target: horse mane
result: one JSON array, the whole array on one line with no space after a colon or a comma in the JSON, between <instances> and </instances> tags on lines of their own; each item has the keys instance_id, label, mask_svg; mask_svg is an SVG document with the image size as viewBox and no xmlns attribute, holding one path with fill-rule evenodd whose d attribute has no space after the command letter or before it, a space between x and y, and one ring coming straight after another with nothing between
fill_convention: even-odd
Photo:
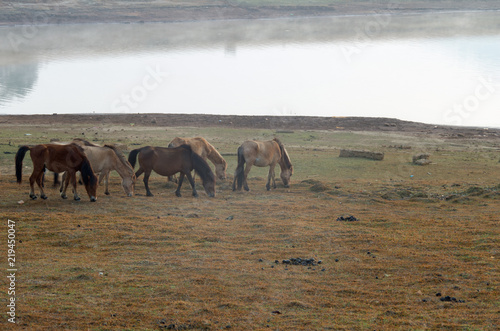
<instances>
[{"instance_id":1,"label":"horse mane","mask_svg":"<svg viewBox=\"0 0 500 331\"><path fill-rule=\"evenodd\" d=\"M292 168L292 164L288 154L283 144L278 138L274 138L273 141L276 141L274 142L278 143L281 153L281 159L283 163L283 164L287 169L291 169Z\"/></svg>"},{"instance_id":2,"label":"horse mane","mask_svg":"<svg viewBox=\"0 0 500 331\"><path fill-rule=\"evenodd\" d=\"M102 147L104 148L108 148L112 150L121 162L122 164L126 165L129 172L133 174L134 172L132 167L130 163L123 154L124 153L121 153L115 145L106 144Z\"/></svg>"},{"instance_id":3,"label":"horse mane","mask_svg":"<svg viewBox=\"0 0 500 331\"><path fill-rule=\"evenodd\" d=\"M227 167L227 163L220 153L218 152L216 148L207 141L205 140L207 146L209 150L207 154L207 158L213 162L215 164L223 164L225 168Z\"/></svg>"},{"instance_id":4,"label":"horse mane","mask_svg":"<svg viewBox=\"0 0 500 331\"><path fill-rule=\"evenodd\" d=\"M93 186L97 184L97 178L94 173L90 163L88 159L85 157L82 162L81 168L80 170L82 179L85 185L88 185Z\"/></svg>"},{"instance_id":5,"label":"horse mane","mask_svg":"<svg viewBox=\"0 0 500 331\"><path fill-rule=\"evenodd\" d=\"M182 147L188 149L191 153L191 160L193 164L193 168L202 180L203 184L207 183L208 182L215 182L215 176L207 162L200 156L196 153L192 151L191 147L188 145L182 145L179 147Z\"/></svg>"},{"instance_id":6,"label":"horse mane","mask_svg":"<svg viewBox=\"0 0 500 331\"><path fill-rule=\"evenodd\" d=\"M77 150L81 153L82 153L85 158L86 158L85 153L85 152L82 146L74 142L73 142L68 145L75 147L76 147Z\"/></svg>"},{"instance_id":7,"label":"horse mane","mask_svg":"<svg viewBox=\"0 0 500 331\"><path fill-rule=\"evenodd\" d=\"M72 143L74 144L78 144L75 142L80 142L85 146L100 147L100 146L90 142L84 139L80 138L74 138Z\"/></svg>"},{"instance_id":8,"label":"horse mane","mask_svg":"<svg viewBox=\"0 0 500 331\"><path fill-rule=\"evenodd\" d=\"M89 160L88 159L82 146L79 145L75 143L71 143L70 146L75 147L77 152L79 152L82 159L82 161L80 169L82 180L83 181L85 185L89 185L92 186L97 184L97 178L95 175Z\"/></svg>"}]
</instances>

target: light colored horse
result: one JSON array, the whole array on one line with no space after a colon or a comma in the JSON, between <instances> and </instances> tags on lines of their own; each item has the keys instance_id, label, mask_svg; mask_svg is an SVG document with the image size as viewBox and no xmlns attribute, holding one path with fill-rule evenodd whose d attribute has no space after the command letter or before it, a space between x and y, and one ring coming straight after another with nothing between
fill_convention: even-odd
<instances>
[{"instance_id":1,"label":"light colored horse","mask_svg":"<svg viewBox=\"0 0 500 331\"><path fill-rule=\"evenodd\" d=\"M185 144L190 146L193 151L199 155L205 160L209 160L215 165L215 169L216 175L218 179L222 180L226 179L226 175L227 163L214 146L209 143L205 138L201 137L188 138L184 138L176 137L169 143L168 147L178 147Z\"/></svg>"},{"instance_id":2,"label":"light colored horse","mask_svg":"<svg viewBox=\"0 0 500 331\"><path fill-rule=\"evenodd\" d=\"M82 146L86 155L90 162L96 174L99 174L99 183L102 183L104 178L105 192L106 195L110 195L108 186L109 182L109 175L112 170L116 170L122 179L122 183L121 184L125 193L129 196L134 196L134 189L136 178L134 170L123 154L117 150L115 146L109 145L104 145L103 147L95 146Z\"/></svg>"},{"instance_id":3,"label":"light colored horse","mask_svg":"<svg viewBox=\"0 0 500 331\"><path fill-rule=\"evenodd\" d=\"M134 196L134 188L136 179L134 170L123 154L113 145L109 145L99 146L82 139L76 139L72 141L83 148L85 154L89 160L96 175L99 174L99 183L105 182L105 194L109 196L109 174L112 170L116 170L122 179L122 186L125 193L129 196Z\"/></svg>"},{"instance_id":4,"label":"light colored horse","mask_svg":"<svg viewBox=\"0 0 500 331\"><path fill-rule=\"evenodd\" d=\"M272 182L272 187L276 189L275 174L274 168L278 162L281 168L281 178L285 187L288 188L290 183L290 178L293 173L293 167L287 152L283 144L276 137L272 140L268 141L246 141L239 147L237 152L238 160L238 164L235 173L232 187L234 192L235 189L241 190L242 186L248 191L247 177L253 165L260 167L264 167L269 166L268 180L266 186L267 190L271 190L271 180Z\"/></svg>"}]
</instances>

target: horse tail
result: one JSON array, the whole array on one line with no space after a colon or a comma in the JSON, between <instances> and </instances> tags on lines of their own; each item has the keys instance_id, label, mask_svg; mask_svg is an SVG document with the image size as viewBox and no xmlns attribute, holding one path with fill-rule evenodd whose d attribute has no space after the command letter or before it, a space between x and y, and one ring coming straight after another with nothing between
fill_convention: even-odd
<instances>
[{"instance_id":1,"label":"horse tail","mask_svg":"<svg viewBox=\"0 0 500 331\"><path fill-rule=\"evenodd\" d=\"M17 182L20 183L22 182L22 172L23 160L27 151L30 150L30 146L21 146L16 154L15 159L15 165Z\"/></svg>"},{"instance_id":2,"label":"horse tail","mask_svg":"<svg viewBox=\"0 0 500 331\"><path fill-rule=\"evenodd\" d=\"M190 151L191 153L191 160L193 168L202 180L203 184L204 185L209 182L215 182L215 176L207 162L199 155L197 153L193 152L190 146L188 145L183 145L179 147L181 147L186 149Z\"/></svg>"},{"instance_id":3,"label":"horse tail","mask_svg":"<svg viewBox=\"0 0 500 331\"><path fill-rule=\"evenodd\" d=\"M85 185L93 186L97 184L97 178L94 172L88 159L85 157L82 162L80 171L82 176L81 176L83 181Z\"/></svg>"},{"instance_id":4,"label":"horse tail","mask_svg":"<svg viewBox=\"0 0 500 331\"><path fill-rule=\"evenodd\" d=\"M134 169L138 153L145 147L143 147L131 151L128 158L128 161L132 167L132 169Z\"/></svg>"},{"instance_id":5,"label":"horse tail","mask_svg":"<svg viewBox=\"0 0 500 331\"><path fill-rule=\"evenodd\" d=\"M244 172L245 158L243 152L243 148L244 147L240 146L237 151L237 158L238 162L237 167L235 171L235 176L237 183L237 187L239 191L242 187L244 178Z\"/></svg>"}]
</instances>

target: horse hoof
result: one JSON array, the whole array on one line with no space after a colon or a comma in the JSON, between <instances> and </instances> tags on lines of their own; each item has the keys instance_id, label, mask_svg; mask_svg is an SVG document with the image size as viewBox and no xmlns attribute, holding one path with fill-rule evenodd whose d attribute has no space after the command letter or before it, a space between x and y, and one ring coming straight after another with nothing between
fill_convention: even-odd
<instances>
[{"instance_id":1,"label":"horse hoof","mask_svg":"<svg viewBox=\"0 0 500 331\"><path fill-rule=\"evenodd\" d=\"M37 196L35 195L30 195L30 197L32 200L36 200L37 198Z\"/></svg>"},{"instance_id":2,"label":"horse hoof","mask_svg":"<svg viewBox=\"0 0 500 331\"><path fill-rule=\"evenodd\" d=\"M61 194L61 198L63 199L67 199L67 195L63 194Z\"/></svg>"},{"instance_id":3,"label":"horse hoof","mask_svg":"<svg viewBox=\"0 0 500 331\"><path fill-rule=\"evenodd\" d=\"M110 193L109 192L105 192L105 195L110 195Z\"/></svg>"},{"instance_id":4,"label":"horse hoof","mask_svg":"<svg viewBox=\"0 0 500 331\"><path fill-rule=\"evenodd\" d=\"M177 192L175 193L177 197L181 197L182 196L180 192Z\"/></svg>"},{"instance_id":5,"label":"horse hoof","mask_svg":"<svg viewBox=\"0 0 500 331\"><path fill-rule=\"evenodd\" d=\"M41 195L41 197L44 201L45 200L48 198L46 195Z\"/></svg>"},{"instance_id":6,"label":"horse hoof","mask_svg":"<svg viewBox=\"0 0 500 331\"><path fill-rule=\"evenodd\" d=\"M75 201L80 201L81 199L81 198L77 196L75 197L74 198Z\"/></svg>"},{"instance_id":7,"label":"horse hoof","mask_svg":"<svg viewBox=\"0 0 500 331\"><path fill-rule=\"evenodd\" d=\"M98 200L94 197L91 197L90 200L91 202L95 202Z\"/></svg>"},{"instance_id":8,"label":"horse hoof","mask_svg":"<svg viewBox=\"0 0 500 331\"><path fill-rule=\"evenodd\" d=\"M193 193L193 197L198 197L198 194L197 193Z\"/></svg>"},{"instance_id":9,"label":"horse hoof","mask_svg":"<svg viewBox=\"0 0 500 331\"><path fill-rule=\"evenodd\" d=\"M150 192L149 191L146 195L149 197L155 196Z\"/></svg>"}]
</instances>

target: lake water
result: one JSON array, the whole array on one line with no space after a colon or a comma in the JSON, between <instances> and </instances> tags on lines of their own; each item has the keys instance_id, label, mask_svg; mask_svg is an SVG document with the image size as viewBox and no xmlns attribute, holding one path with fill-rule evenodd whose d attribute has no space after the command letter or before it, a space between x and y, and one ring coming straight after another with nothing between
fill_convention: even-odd
<instances>
[{"instance_id":1,"label":"lake water","mask_svg":"<svg viewBox=\"0 0 500 331\"><path fill-rule=\"evenodd\" d=\"M175 23L60 25L0 27L0 114L105 113L188 113L254 115L356 116L387 117L437 124L500 127L500 12L482 12L399 15L380 15L262 20L245 20Z\"/></svg>"}]
</instances>

